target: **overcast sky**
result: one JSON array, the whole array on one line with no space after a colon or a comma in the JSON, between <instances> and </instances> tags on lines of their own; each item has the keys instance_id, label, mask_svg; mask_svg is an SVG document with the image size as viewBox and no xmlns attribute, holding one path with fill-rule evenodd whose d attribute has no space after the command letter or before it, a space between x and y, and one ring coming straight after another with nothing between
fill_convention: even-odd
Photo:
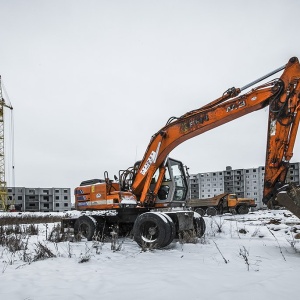
<instances>
[{"instance_id":1,"label":"overcast sky","mask_svg":"<svg viewBox=\"0 0 300 300\"><path fill-rule=\"evenodd\" d=\"M239 0L199 1L185 0L133 1L47 0L0 0L0 72L10 100L14 108L15 182L17 186L38 187L75 187L83 180L94 178L103 178L103 172L108 171L111 178L121 169L126 169L142 157L152 135L163 127L170 116L178 116L204 105L218 97L231 86L240 87L287 63L291 56L300 56L299 22L300 0ZM249 168L264 165L268 110L263 109L187 141L174 149L170 156L183 161L190 169L190 173L224 170L229 164L234 168ZM292 162L300 161L300 140L298 136Z\"/></svg>"}]
</instances>

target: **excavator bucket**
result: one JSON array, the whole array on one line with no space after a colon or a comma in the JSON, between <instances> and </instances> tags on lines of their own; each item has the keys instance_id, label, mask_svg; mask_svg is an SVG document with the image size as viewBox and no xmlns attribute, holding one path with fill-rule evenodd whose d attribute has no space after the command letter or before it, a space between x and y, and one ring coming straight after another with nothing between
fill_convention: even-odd
<instances>
[{"instance_id":1,"label":"excavator bucket","mask_svg":"<svg viewBox=\"0 0 300 300\"><path fill-rule=\"evenodd\" d=\"M299 218L300 218L300 185L290 184L286 186L285 186L283 191L280 191L277 195L277 202L282 206L283 206L290 211Z\"/></svg>"}]
</instances>

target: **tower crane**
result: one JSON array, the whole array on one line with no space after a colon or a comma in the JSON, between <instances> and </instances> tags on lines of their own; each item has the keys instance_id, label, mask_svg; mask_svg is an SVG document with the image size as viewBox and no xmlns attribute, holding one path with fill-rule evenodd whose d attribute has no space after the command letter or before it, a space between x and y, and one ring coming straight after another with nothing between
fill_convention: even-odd
<instances>
[{"instance_id":1,"label":"tower crane","mask_svg":"<svg viewBox=\"0 0 300 300\"><path fill-rule=\"evenodd\" d=\"M2 91L2 80L0 75L0 210L7 210L7 186L5 174L5 152L4 147L5 149L4 138L4 108L9 108L7 109L13 110L13 107L5 102Z\"/></svg>"}]
</instances>

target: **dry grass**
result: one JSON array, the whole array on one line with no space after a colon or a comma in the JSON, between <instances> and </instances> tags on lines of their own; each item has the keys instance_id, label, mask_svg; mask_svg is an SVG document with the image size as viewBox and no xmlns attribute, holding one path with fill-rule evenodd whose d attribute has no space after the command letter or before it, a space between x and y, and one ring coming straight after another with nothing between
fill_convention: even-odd
<instances>
[{"instance_id":1,"label":"dry grass","mask_svg":"<svg viewBox=\"0 0 300 300\"><path fill-rule=\"evenodd\" d=\"M52 223L53 223L61 221L63 217L61 216L57 216L47 215L43 216L37 215L24 215L20 214L16 216L12 216L10 215L6 216L4 215L0 216L0 226L7 225L12 225L31 224Z\"/></svg>"}]
</instances>

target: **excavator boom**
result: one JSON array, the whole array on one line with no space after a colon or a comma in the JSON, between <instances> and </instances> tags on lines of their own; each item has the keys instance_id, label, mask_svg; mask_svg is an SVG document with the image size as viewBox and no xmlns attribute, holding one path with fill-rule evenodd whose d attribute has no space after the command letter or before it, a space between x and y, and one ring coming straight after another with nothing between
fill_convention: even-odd
<instances>
[{"instance_id":1,"label":"excavator boom","mask_svg":"<svg viewBox=\"0 0 300 300\"><path fill-rule=\"evenodd\" d=\"M149 189L153 176L157 170L164 173L165 167L165 162L170 152L177 146L187 140L219 126L262 108L269 106L269 119L265 174L264 197L263 202L268 203L274 200L280 188L284 185L285 180L288 169L288 164L293 154L293 149L297 133L299 122L300 66L297 57L292 57L286 65L274 71L246 86L240 89L236 88L228 89L221 97L198 109L189 112L179 117L173 117L168 120L167 124L156 133L152 137L142 160L136 168L132 183L131 190L138 198L142 206L148 203L155 203L156 192L162 181L158 181L153 193ZM247 93L240 95L241 91L281 70L284 70L280 78L253 88Z\"/></svg>"}]
</instances>

